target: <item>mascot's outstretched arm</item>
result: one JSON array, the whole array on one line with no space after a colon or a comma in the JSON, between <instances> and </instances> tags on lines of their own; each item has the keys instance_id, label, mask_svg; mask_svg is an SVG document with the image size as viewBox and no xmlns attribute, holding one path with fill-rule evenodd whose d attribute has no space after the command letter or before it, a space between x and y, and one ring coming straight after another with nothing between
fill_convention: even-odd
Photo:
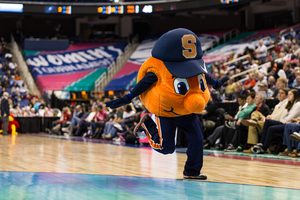
<instances>
[{"instance_id":1,"label":"mascot's outstretched arm","mask_svg":"<svg viewBox=\"0 0 300 200\"><path fill-rule=\"evenodd\" d=\"M154 73L150 72L149 72L144 78L140 80L136 86L126 95L125 95L121 98L115 100L109 101L106 104L107 107L114 108L120 107L127 104L131 103L131 100L135 97L141 94L150 88L152 84L156 82L158 80L156 75ZM229 78L228 77L224 77L218 80L216 80L208 75L206 73L205 77L208 85L211 85L214 89L218 89L221 88L224 83L228 81Z\"/></svg>"}]
</instances>

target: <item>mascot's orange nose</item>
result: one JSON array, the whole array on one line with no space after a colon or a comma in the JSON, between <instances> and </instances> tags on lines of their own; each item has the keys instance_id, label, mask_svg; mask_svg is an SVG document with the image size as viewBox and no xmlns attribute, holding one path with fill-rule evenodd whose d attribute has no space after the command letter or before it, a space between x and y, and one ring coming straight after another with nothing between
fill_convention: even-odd
<instances>
[{"instance_id":1,"label":"mascot's orange nose","mask_svg":"<svg viewBox=\"0 0 300 200\"><path fill-rule=\"evenodd\" d=\"M186 109L192 113L199 113L203 111L205 107L206 102L201 94L191 94L187 96L184 101L184 105L185 109Z\"/></svg>"}]
</instances>

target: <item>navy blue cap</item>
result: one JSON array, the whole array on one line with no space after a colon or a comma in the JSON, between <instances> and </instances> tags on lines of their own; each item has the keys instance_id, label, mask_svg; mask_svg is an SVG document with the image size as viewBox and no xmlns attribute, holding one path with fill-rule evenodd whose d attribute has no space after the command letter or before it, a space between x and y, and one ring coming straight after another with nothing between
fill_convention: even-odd
<instances>
[{"instance_id":1,"label":"navy blue cap","mask_svg":"<svg viewBox=\"0 0 300 200\"><path fill-rule=\"evenodd\" d=\"M187 29L182 28L178 28L167 32L161 36L155 44L152 50L152 55L153 57L163 61L164 64L168 70L173 76L181 78L189 78L198 75L202 73L208 74L208 72L205 63L202 58L203 54L200 41L198 37L191 31Z\"/></svg>"}]
</instances>

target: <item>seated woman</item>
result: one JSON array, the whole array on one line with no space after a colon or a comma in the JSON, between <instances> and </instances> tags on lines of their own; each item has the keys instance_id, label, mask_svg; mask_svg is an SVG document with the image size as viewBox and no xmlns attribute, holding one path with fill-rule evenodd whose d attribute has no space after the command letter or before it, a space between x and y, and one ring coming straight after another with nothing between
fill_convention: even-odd
<instances>
[{"instance_id":1,"label":"seated woman","mask_svg":"<svg viewBox=\"0 0 300 200\"><path fill-rule=\"evenodd\" d=\"M284 156L299 157L300 155L300 142L294 141L293 136L294 135L298 132L300 131L300 120L298 117L297 119L293 119L290 121L294 123L290 123L286 124L284 130L283 145L286 145L287 147L284 151L279 153L280 156Z\"/></svg>"},{"instance_id":2,"label":"seated woman","mask_svg":"<svg viewBox=\"0 0 300 200\"><path fill-rule=\"evenodd\" d=\"M247 106L240 111L237 116L237 118L236 125L232 127L232 125L223 129L222 134L220 141L221 143L223 142L224 143L225 141L225 147L227 144L227 148L224 150L226 151L233 151L242 150L242 146L246 143L247 137L247 128L240 121L248 117L251 113L257 106L255 102L255 98L256 96L255 92L250 92L247 97ZM237 149L238 145L240 147ZM224 124L228 126L226 123Z\"/></svg>"},{"instance_id":3,"label":"seated woman","mask_svg":"<svg viewBox=\"0 0 300 200\"><path fill-rule=\"evenodd\" d=\"M91 111L87 117L88 118L81 118L77 125L78 129L76 130L76 134L74 135L78 136L82 135L86 130L87 132L87 128L90 126L92 121L96 121L97 111L97 106L92 106Z\"/></svg>"},{"instance_id":4,"label":"seated woman","mask_svg":"<svg viewBox=\"0 0 300 200\"><path fill-rule=\"evenodd\" d=\"M125 130L126 121L131 119L129 118L134 115L136 113L133 109L132 111L132 107L130 104L125 106L125 110L123 113L122 120L120 123L114 122L106 122L105 125L102 136L103 139L111 139L117 136L117 132L119 131L121 132Z\"/></svg>"},{"instance_id":5,"label":"seated woman","mask_svg":"<svg viewBox=\"0 0 300 200\"><path fill-rule=\"evenodd\" d=\"M280 133L284 132L284 130L286 123L291 121L293 118L297 118L300 114L300 110L299 93L296 89L293 89L288 92L288 102L282 115L281 116L280 121L270 120L265 120L265 124L264 124L261 138L260 143L256 144L255 146L251 148L252 152L257 154L261 154L265 153L270 145L272 140L275 133Z\"/></svg>"}]
</instances>

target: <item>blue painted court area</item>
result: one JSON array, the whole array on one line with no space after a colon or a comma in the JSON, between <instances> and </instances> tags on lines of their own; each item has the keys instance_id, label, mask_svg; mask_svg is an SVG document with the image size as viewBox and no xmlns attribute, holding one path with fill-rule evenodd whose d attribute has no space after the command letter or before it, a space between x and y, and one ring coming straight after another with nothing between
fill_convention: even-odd
<instances>
[{"instance_id":1,"label":"blue painted court area","mask_svg":"<svg viewBox=\"0 0 300 200\"><path fill-rule=\"evenodd\" d=\"M277 199L299 199L300 194L300 190L258 186L210 182L186 180L167 179L155 178L132 177L99 175L77 174L51 173L16 172L0 172L0 199L11 199L15 200L22 199L36 199L40 200L49 199L57 200L61 199L82 200L86 199L121 200L154 200L167 199L172 200L176 199L180 200L218 199L268 199L272 200Z\"/></svg>"}]
</instances>

